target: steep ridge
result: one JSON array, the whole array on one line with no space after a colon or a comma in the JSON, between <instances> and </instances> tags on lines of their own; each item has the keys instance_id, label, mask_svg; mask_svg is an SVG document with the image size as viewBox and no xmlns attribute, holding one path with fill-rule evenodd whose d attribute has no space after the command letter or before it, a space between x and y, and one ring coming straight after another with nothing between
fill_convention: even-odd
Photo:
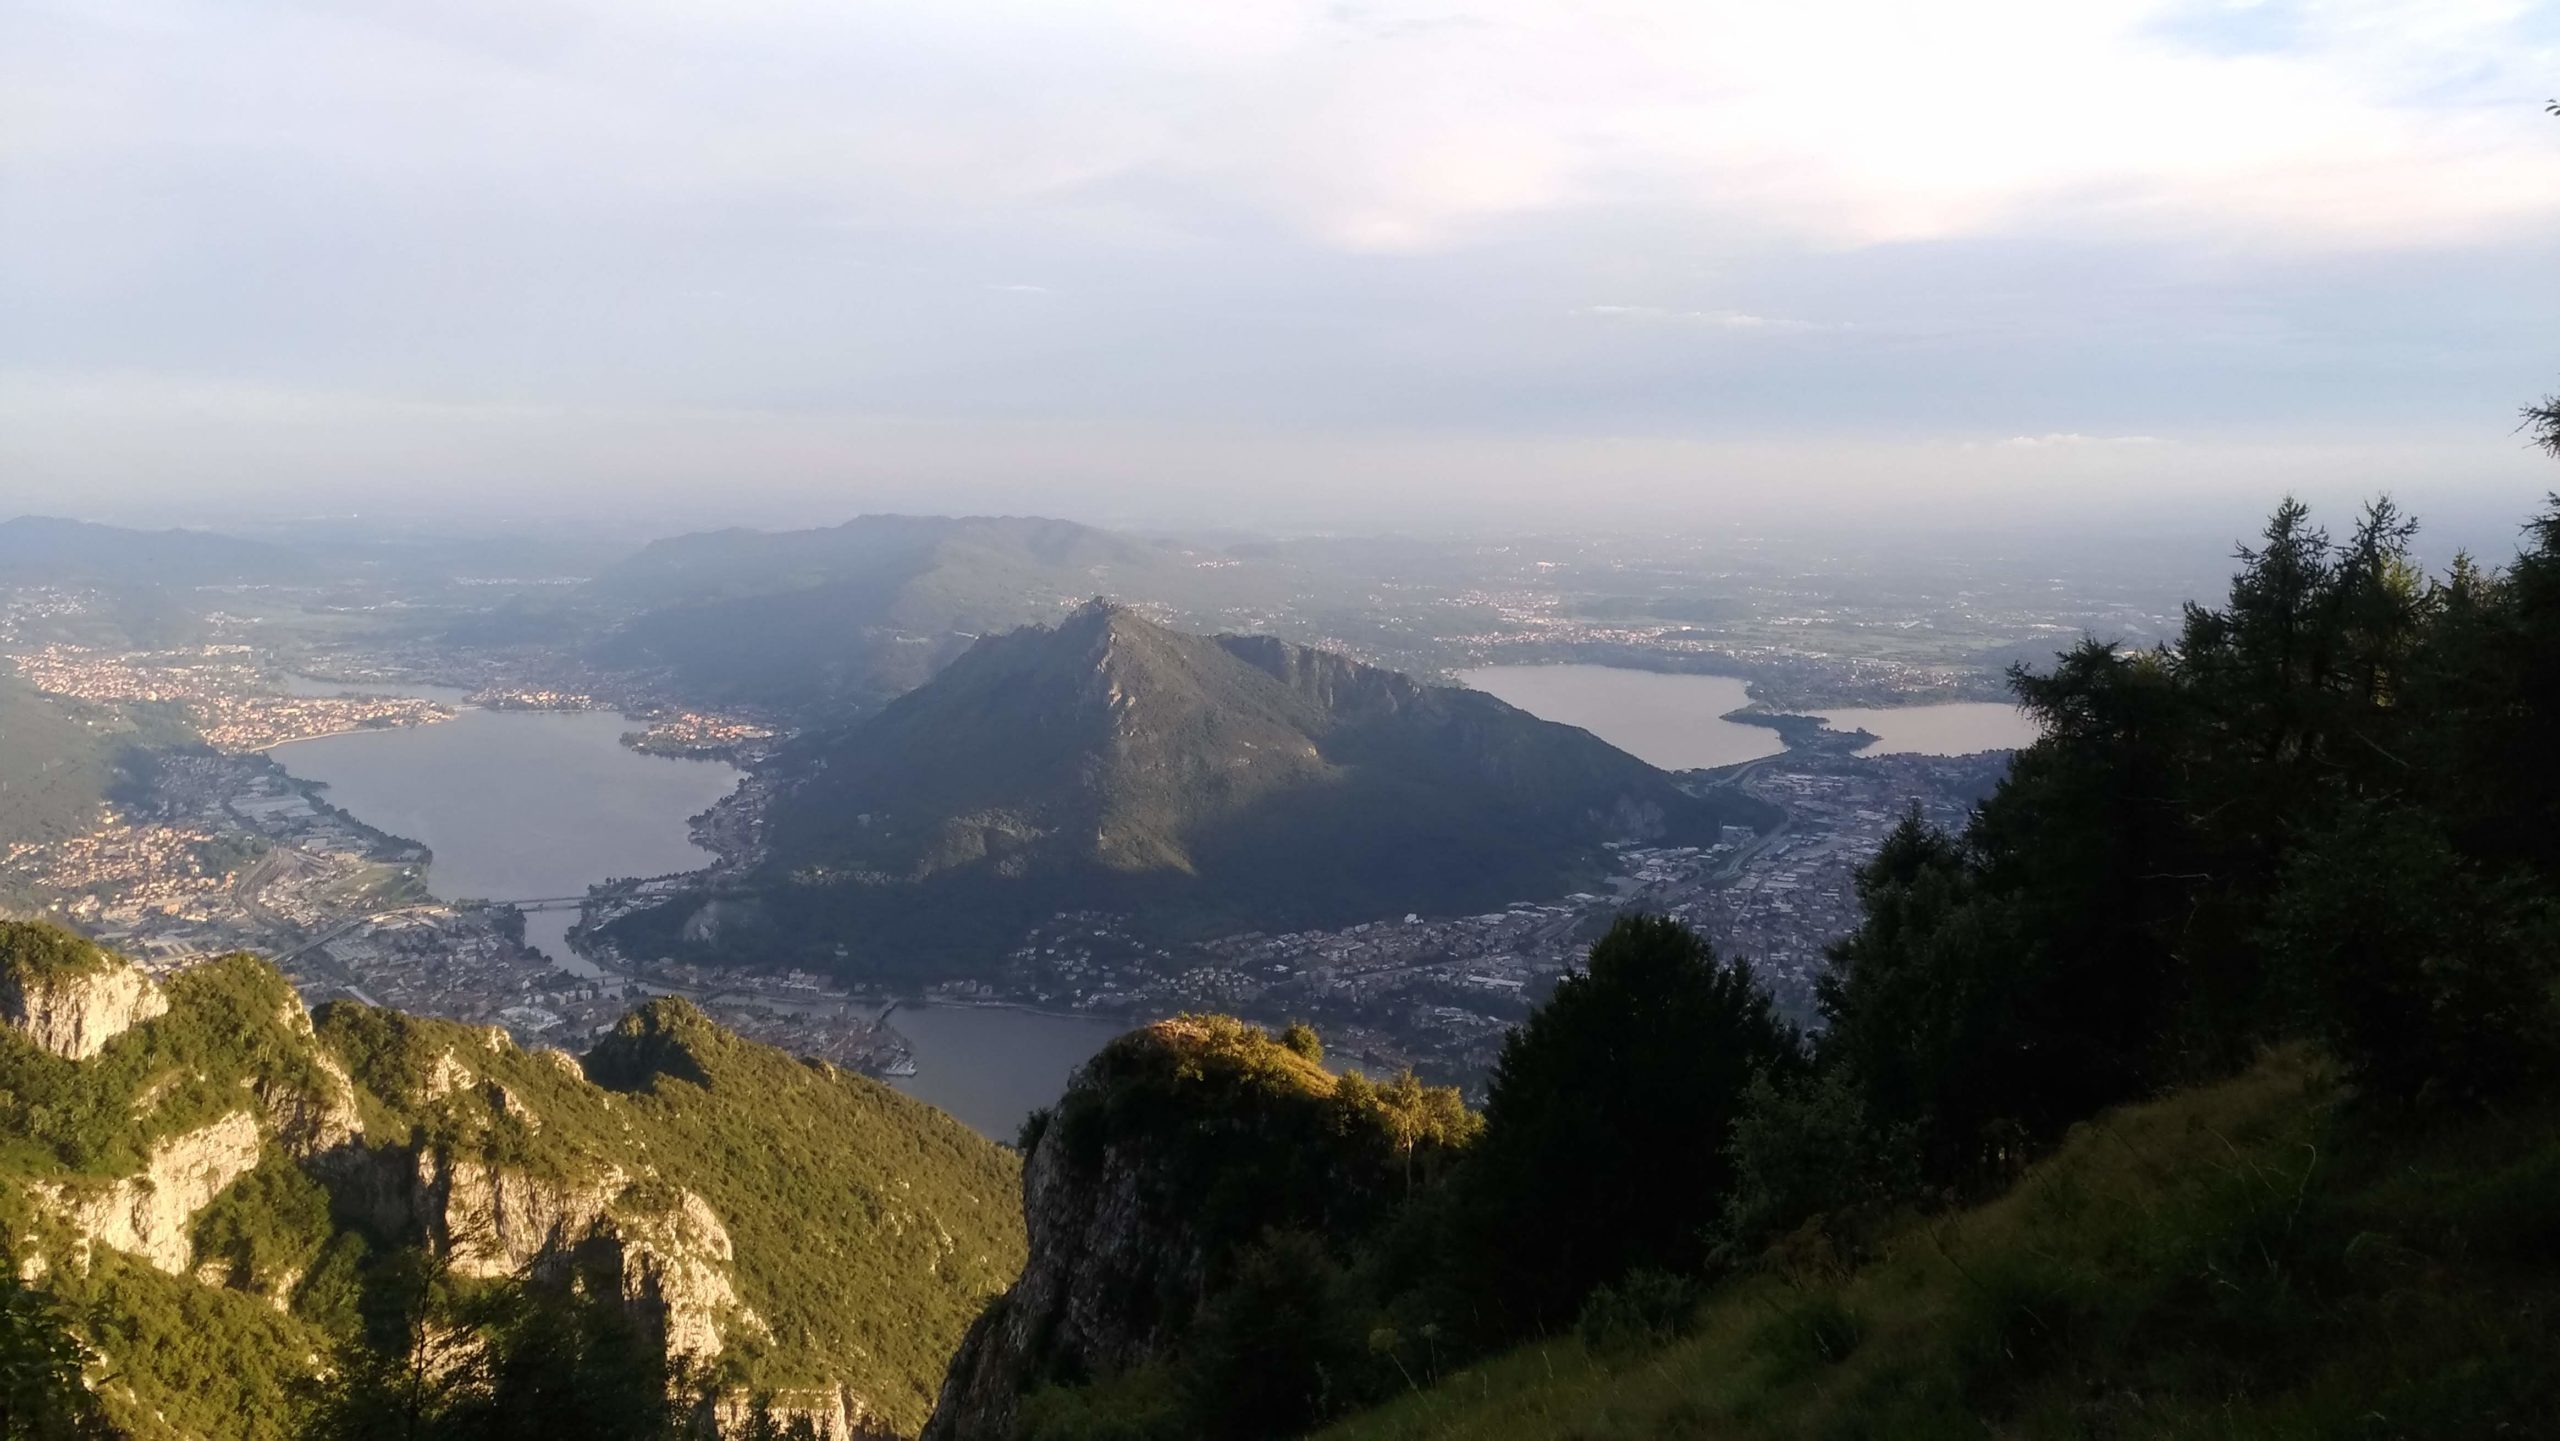
<instances>
[{"instance_id":1,"label":"steep ridge","mask_svg":"<svg viewBox=\"0 0 2560 1441\"><path fill-rule=\"evenodd\" d=\"M1353 922L1406 911L1459 912L1560 893L1597 877L1608 840L1714 837L1721 824L1766 825L1766 809L1739 795L1691 796L1663 773L1577 729L1539 720L1482 693L1428 685L1342 657L1264 637L1206 637L1172 630L1121 606L1095 600L1057 623L983 638L933 680L872 716L808 734L779 760L784 784L769 814L769 863L752 907L728 906L708 943L696 907L680 903L626 925L625 941L653 954L684 946L825 965L845 946L858 967L961 970L990 963L1029 923L1061 909L1121 910L1167 935Z\"/></svg>"},{"instance_id":2,"label":"steep ridge","mask_svg":"<svg viewBox=\"0 0 2560 1441\"><path fill-rule=\"evenodd\" d=\"M286 1435L291 1397L356 1326L362 1298L403 1254L431 1255L457 1279L537 1281L572 1263L601 1283L668 1355L720 1369L733 1423L752 1394L837 1436L911 1434L926 1415L946 1357L972 1315L1014 1276L1022 1255L1013 1158L949 1118L871 1081L737 1039L678 1001L658 1001L633 1013L585 1058L519 1050L501 1033L340 1003L311 1018L277 972L247 955L207 962L157 986L121 961L51 927L0 923L0 993L48 998L0 1010L0 1229L8 1262L88 1318L112 1415L139 1435L258 1438Z\"/></svg>"}]
</instances>

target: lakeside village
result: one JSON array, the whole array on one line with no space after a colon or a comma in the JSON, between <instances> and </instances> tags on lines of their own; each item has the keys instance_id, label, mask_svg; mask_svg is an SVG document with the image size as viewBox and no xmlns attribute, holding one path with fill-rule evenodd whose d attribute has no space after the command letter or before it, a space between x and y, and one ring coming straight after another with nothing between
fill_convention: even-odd
<instances>
[{"instance_id":1,"label":"lakeside village","mask_svg":"<svg viewBox=\"0 0 2560 1441\"><path fill-rule=\"evenodd\" d=\"M636 985L609 953L576 974L525 944L525 915L514 907L428 893L425 849L346 814L263 752L273 744L351 729L439 723L455 712L438 703L360 694L367 677L335 696L284 696L244 646L126 656L54 646L15 656L20 675L43 690L92 703L145 702L175 708L206 744L151 751L95 831L0 852L0 898L54 915L163 971L243 948L274 957L313 1003L335 996L507 1028L526 1044L581 1048L643 992L683 993L742 1034L881 1076L914 1072L907 1042L879 1018L891 996L850 993L813 974L753 975L652 962ZM1952 827L2005 769L2006 755L1856 757L1817 743L1744 767L1731 783L1784 809L1786 821L1764 837L1736 828L1706 847L1617 846L1602 889L1468 917L1403 916L1330 931L1238 935L1170 947L1150 942L1125 916L1061 914L1023 938L991 979L929 986L925 1003L1009 1004L1135 1020L1212 1008L1271 1023L1303 1017L1323 1026L1336 1053L1378 1071L1410 1065L1431 1078L1475 1085L1489 1068L1505 1028L1521 1019L1617 913L1629 907L1673 914L1699 927L1724 954L1746 956L1792 1017L1807 1022L1825 947L1854 924L1854 873L1908 807ZM774 735L761 725L667 707L627 743L654 754L753 757ZM694 821L694 836L729 872L750 862L769 783L752 769L737 793ZM475 689L464 703L519 709L582 708L596 703L586 691L524 685ZM590 922L676 883L671 878L587 903Z\"/></svg>"}]
</instances>

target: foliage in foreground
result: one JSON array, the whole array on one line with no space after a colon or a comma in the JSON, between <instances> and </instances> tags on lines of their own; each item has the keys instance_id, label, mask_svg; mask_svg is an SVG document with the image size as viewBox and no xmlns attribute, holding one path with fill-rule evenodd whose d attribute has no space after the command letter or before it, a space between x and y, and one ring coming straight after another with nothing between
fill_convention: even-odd
<instances>
[{"instance_id":1,"label":"foliage in foreground","mask_svg":"<svg viewBox=\"0 0 2560 1441\"><path fill-rule=\"evenodd\" d=\"M2560 1409L2560 1315L2548 1303L2560 1278L2560 1108L2546 1100L2419 1131L2376 1124L2314 1051L2297 1046L2270 1056L2239 1077L2091 1119L2001 1197L1974 1210L1913 1217L1861 1238L1810 1227L1682 1318L1685 1340L1597 1348L1563 1335L1524 1347L1323 1432L1326 1441L1649 1441L1653 1438L2159 1437L2495 1437L2537 1434Z\"/></svg>"}]
</instances>

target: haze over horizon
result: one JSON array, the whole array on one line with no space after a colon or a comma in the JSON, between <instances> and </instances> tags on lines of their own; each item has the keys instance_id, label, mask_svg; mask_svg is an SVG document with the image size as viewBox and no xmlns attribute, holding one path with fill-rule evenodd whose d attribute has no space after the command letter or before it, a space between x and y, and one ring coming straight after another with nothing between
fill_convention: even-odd
<instances>
[{"instance_id":1,"label":"haze over horizon","mask_svg":"<svg viewBox=\"0 0 2560 1441\"><path fill-rule=\"evenodd\" d=\"M1317 4L860 7L465 3L433 7L30 2L0 18L0 508L152 524L368 513L681 526L822 523L865 510L1042 512L1119 525L1311 527L1757 524L1837 515L1941 526L2250 517L2287 489L2328 505L2389 488L2419 512L2519 516L2549 484L2513 421L2548 379L2560 293L2559 6L2482 0L2038 5Z\"/></svg>"}]
</instances>

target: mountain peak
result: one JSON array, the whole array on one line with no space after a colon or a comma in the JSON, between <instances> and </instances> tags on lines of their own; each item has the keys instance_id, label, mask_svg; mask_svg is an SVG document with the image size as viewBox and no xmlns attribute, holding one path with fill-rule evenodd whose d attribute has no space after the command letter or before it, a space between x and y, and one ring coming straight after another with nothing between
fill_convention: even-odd
<instances>
[{"instance_id":1,"label":"mountain peak","mask_svg":"<svg viewBox=\"0 0 2560 1441\"><path fill-rule=\"evenodd\" d=\"M759 915L785 937L804 928L814 960L830 965L843 934L865 934L872 962L1001 953L1031 921L1067 909L1125 910L1186 928L1266 929L1342 923L1411 911L1466 911L1570 890L1598 863L1603 840L1711 836L1717 824L1765 821L1746 803L1690 797L1661 772L1575 728L1553 725L1476 692L1433 686L1341 656L1265 637L1192 635L1099 596L1050 623L983 637L934 678L855 726L817 732L781 757L785 778L771 814L770 873Z\"/></svg>"}]
</instances>

